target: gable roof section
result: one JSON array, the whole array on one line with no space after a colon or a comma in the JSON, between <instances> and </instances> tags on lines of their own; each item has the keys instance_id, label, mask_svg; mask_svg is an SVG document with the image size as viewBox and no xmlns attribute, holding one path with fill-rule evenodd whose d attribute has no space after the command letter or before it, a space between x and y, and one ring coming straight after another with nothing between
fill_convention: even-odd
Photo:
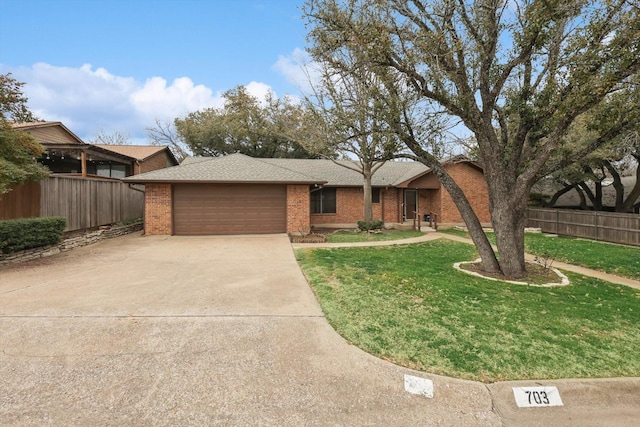
<instances>
[{"instance_id":1,"label":"gable roof section","mask_svg":"<svg viewBox=\"0 0 640 427\"><path fill-rule=\"evenodd\" d=\"M166 146L138 145L119 145L97 144L93 145L97 147L133 158L140 161L144 161L162 152L166 151L175 166L178 162L170 149Z\"/></svg>"},{"instance_id":2,"label":"gable roof section","mask_svg":"<svg viewBox=\"0 0 640 427\"><path fill-rule=\"evenodd\" d=\"M324 184L324 181L303 173L280 167L260 159L254 158L240 154L234 154L223 157L213 157L200 161L190 161L179 165L125 178L126 182L137 182L144 183L148 182L205 183L271 183Z\"/></svg>"},{"instance_id":3,"label":"gable roof section","mask_svg":"<svg viewBox=\"0 0 640 427\"><path fill-rule=\"evenodd\" d=\"M42 122L31 122L11 123L14 129L30 133L40 144L46 145L50 144L55 145L65 144L74 145L87 145L87 144L60 122L48 121Z\"/></svg>"}]
</instances>

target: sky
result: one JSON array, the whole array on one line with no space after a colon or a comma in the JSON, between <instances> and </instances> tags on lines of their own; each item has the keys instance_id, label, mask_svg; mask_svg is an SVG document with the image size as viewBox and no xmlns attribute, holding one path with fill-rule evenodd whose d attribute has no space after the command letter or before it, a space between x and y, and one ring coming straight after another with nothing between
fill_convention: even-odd
<instances>
[{"instance_id":1,"label":"sky","mask_svg":"<svg viewBox=\"0 0 640 427\"><path fill-rule=\"evenodd\" d=\"M28 99L28 106L40 119L61 122L84 141L89 142L98 134L124 133L135 144L149 143L145 128L154 126L156 119L166 122L204 108L221 106L224 101L222 93L239 85L246 86L251 94L261 98L271 89L279 98L287 95L300 96L300 89L306 82L301 64L308 60L305 53L306 31L301 9L305 0L0 0L0 74L11 73L13 78L24 83L23 90Z\"/></svg>"}]
</instances>

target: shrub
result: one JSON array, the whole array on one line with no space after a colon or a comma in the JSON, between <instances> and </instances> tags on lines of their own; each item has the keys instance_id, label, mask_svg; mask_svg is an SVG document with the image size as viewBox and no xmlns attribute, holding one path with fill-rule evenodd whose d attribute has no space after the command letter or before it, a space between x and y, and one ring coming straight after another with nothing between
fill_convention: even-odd
<instances>
[{"instance_id":1,"label":"shrub","mask_svg":"<svg viewBox=\"0 0 640 427\"><path fill-rule=\"evenodd\" d=\"M382 229L384 225L384 221L380 220L376 220L372 221L358 221L357 223L358 229L362 231L366 231Z\"/></svg>"},{"instance_id":2,"label":"shrub","mask_svg":"<svg viewBox=\"0 0 640 427\"><path fill-rule=\"evenodd\" d=\"M11 220L0 221L0 254L8 254L22 250L55 244L59 242L63 231L66 225L66 220L62 217L44 217L42 218L26 218Z\"/></svg>"}]
</instances>

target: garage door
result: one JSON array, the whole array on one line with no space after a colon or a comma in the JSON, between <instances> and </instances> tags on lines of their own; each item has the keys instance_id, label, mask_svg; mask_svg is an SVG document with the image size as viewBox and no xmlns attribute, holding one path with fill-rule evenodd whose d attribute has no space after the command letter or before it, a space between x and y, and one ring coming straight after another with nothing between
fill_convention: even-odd
<instances>
[{"instance_id":1,"label":"garage door","mask_svg":"<svg viewBox=\"0 0 640 427\"><path fill-rule=\"evenodd\" d=\"M226 185L210 184L180 184L174 186L173 199L173 208L174 234L179 235L247 234L281 233L286 232L286 186L280 185L244 185L230 184Z\"/></svg>"}]
</instances>

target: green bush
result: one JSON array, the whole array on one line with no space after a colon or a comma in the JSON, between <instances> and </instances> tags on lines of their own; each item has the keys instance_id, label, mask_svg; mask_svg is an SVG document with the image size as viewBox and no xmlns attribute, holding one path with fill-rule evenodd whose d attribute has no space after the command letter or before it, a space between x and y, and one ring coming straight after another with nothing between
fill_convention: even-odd
<instances>
[{"instance_id":1,"label":"green bush","mask_svg":"<svg viewBox=\"0 0 640 427\"><path fill-rule=\"evenodd\" d=\"M358 221L357 223L358 229L362 231L366 231L382 229L384 226L384 221L380 220L376 220L372 221Z\"/></svg>"},{"instance_id":2,"label":"green bush","mask_svg":"<svg viewBox=\"0 0 640 427\"><path fill-rule=\"evenodd\" d=\"M11 220L0 221L0 254L7 254L27 249L40 247L58 243L66 224L65 218L61 217L45 217L41 218L26 218Z\"/></svg>"}]
</instances>

